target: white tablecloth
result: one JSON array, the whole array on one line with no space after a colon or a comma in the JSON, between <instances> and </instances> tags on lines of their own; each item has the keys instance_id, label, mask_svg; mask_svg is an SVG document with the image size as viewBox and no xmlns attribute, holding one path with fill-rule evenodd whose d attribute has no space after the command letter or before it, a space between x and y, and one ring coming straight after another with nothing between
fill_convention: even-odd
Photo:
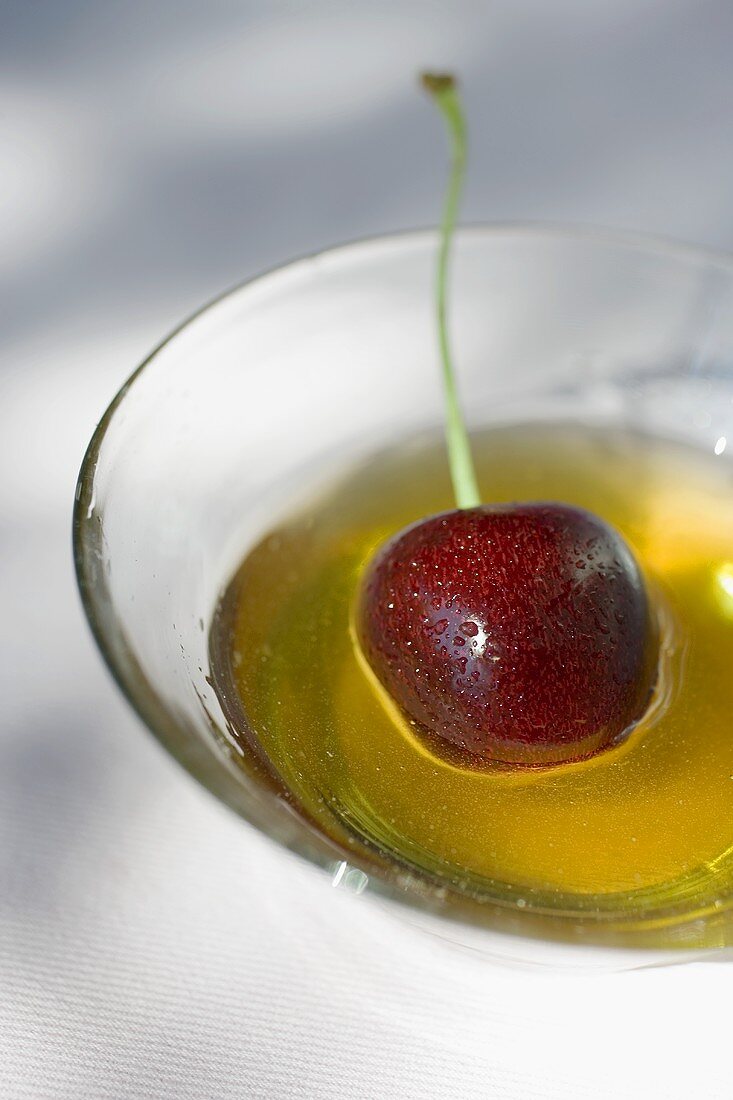
<instances>
[{"instance_id":1,"label":"white tablecloth","mask_svg":"<svg viewBox=\"0 0 733 1100\"><path fill-rule=\"evenodd\" d=\"M0 40L0 235L0 301L4 310L0 404L0 1097L5 1098L386 1098L727 1098L733 1095L726 964L721 961L608 975L531 973L490 963L419 934L364 898L352 897L245 826L192 782L145 733L112 686L85 629L73 584L68 533L74 478L93 424L122 379L155 341L196 303L258 268L342 239L434 220L440 191L441 137L430 111L413 90L409 74L424 63L458 66L465 78L474 149L466 216L571 219L661 231L710 244L733 244L732 19L730 4L686 0L588 5L581 0L430 3L128 3L122 6L59 0L53 6L17 5Z\"/></svg>"}]
</instances>

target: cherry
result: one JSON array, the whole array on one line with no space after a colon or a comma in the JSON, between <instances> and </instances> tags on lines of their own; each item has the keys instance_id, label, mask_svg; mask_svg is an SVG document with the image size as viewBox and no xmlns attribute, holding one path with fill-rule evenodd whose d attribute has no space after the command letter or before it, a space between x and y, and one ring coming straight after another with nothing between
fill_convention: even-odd
<instances>
[{"instance_id":1,"label":"cherry","mask_svg":"<svg viewBox=\"0 0 733 1100\"><path fill-rule=\"evenodd\" d=\"M588 512L554 502L476 507L439 514L409 527L390 540L367 565L359 594L356 623L361 648L376 676L416 730L441 756L475 768L494 763L533 765L576 761L621 742L646 709L656 680L657 657L656 633L640 571L628 546L617 532Z\"/></svg>"},{"instance_id":2,"label":"cherry","mask_svg":"<svg viewBox=\"0 0 733 1100\"><path fill-rule=\"evenodd\" d=\"M458 763L478 768L494 764L533 766L578 761L620 742L645 712L657 679L658 635L638 565L623 538L600 519L583 510L558 503L482 505L451 359L446 296L448 263L465 163L465 122L455 80L448 74L424 74L422 80L446 119L452 150L452 164L443 217L436 275L436 313L445 397L448 460L458 509L422 520L389 540L366 567L356 603L356 630L361 649L379 681L413 726L435 751Z\"/></svg>"}]
</instances>

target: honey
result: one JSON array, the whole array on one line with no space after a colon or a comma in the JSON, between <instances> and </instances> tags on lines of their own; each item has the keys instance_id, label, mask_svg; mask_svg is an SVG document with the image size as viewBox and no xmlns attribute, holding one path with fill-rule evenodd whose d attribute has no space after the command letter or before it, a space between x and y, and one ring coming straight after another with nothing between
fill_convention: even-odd
<instances>
[{"instance_id":1,"label":"honey","mask_svg":"<svg viewBox=\"0 0 733 1100\"><path fill-rule=\"evenodd\" d=\"M376 547L409 523L454 506L442 441L432 436L378 455L312 499L250 549L222 598L212 633L214 677L242 753L260 755L296 807L335 841L364 844L380 858L481 898L504 899L527 909L642 914L682 902L694 904L700 913L726 905L733 886L733 469L724 458L683 445L611 428L535 423L494 428L474 436L473 449L484 502L558 501L586 508L618 529L631 546L646 576L664 622L660 680L650 710L623 744L579 763L528 770L468 770L433 755L370 678L354 640L351 617L360 574Z\"/></svg>"}]
</instances>

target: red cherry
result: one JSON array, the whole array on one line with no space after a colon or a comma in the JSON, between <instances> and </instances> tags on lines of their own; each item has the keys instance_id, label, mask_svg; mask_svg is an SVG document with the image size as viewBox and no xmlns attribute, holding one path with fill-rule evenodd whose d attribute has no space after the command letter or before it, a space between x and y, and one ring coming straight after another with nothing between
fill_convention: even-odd
<instances>
[{"instance_id":1,"label":"red cherry","mask_svg":"<svg viewBox=\"0 0 733 1100\"><path fill-rule=\"evenodd\" d=\"M381 548L367 567L360 590L356 621L360 647L380 682L434 752L455 762L477 769L493 763L522 766L577 761L621 742L647 708L657 675L657 635L639 568L622 536L584 510L551 503L475 507L433 516L402 531Z\"/></svg>"}]
</instances>

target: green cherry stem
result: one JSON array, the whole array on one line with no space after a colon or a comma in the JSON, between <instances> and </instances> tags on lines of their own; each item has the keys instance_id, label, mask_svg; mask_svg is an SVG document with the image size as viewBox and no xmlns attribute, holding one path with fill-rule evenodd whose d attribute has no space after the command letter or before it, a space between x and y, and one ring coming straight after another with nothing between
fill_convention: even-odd
<instances>
[{"instance_id":1,"label":"green cherry stem","mask_svg":"<svg viewBox=\"0 0 733 1100\"><path fill-rule=\"evenodd\" d=\"M451 147L451 166L441 225L441 234L436 276L436 299L438 330L445 398L445 432L451 478L457 507L463 509L475 507L481 503L467 430L459 402L448 333L446 293L449 261L466 164L466 128L460 97L452 75L424 73L420 76L422 84L435 101L446 121Z\"/></svg>"}]
</instances>

